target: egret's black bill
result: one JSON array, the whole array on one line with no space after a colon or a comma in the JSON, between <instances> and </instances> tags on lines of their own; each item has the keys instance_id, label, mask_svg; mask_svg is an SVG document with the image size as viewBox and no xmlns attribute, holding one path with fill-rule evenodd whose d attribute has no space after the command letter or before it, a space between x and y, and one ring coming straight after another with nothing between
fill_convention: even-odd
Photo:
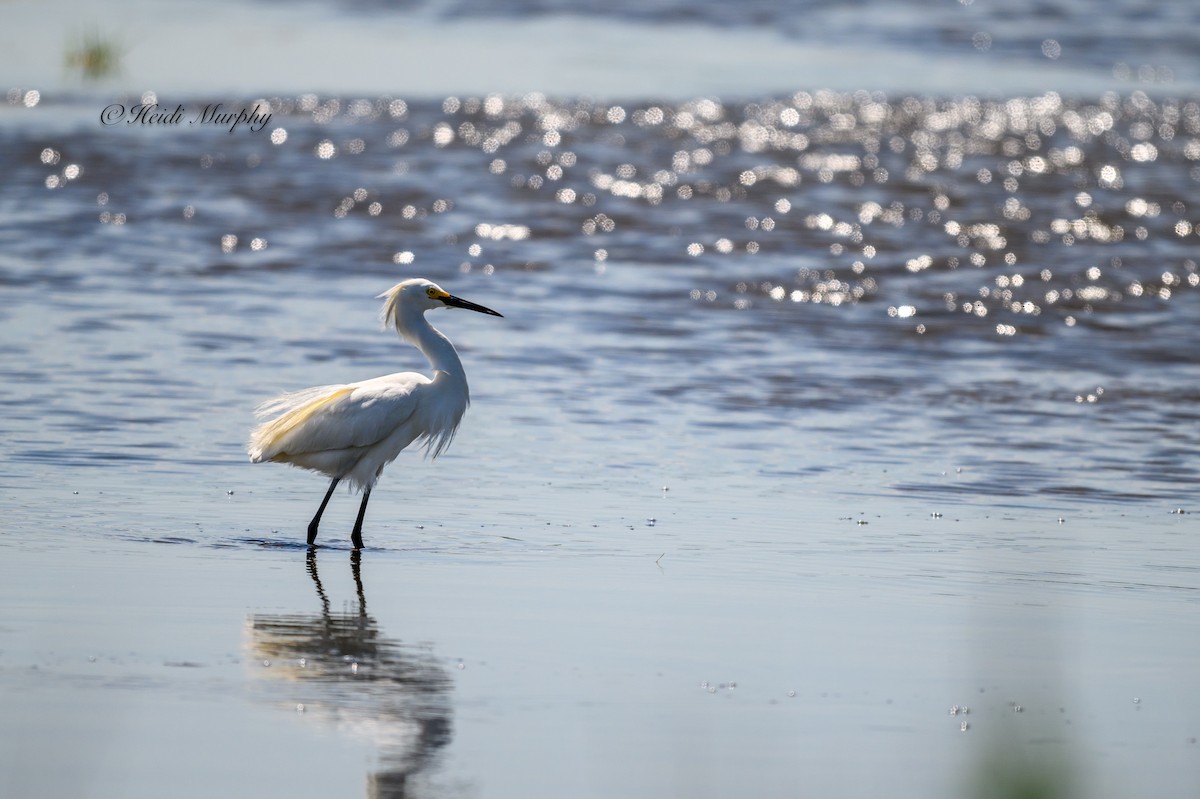
<instances>
[{"instance_id":1,"label":"egret's black bill","mask_svg":"<svg viewBox=\"0 0 1200 799\"><path fill-rule=\"evenodd\" d=\"M494 315L500 317L504 316L498 312L483 306L451 295L442 299L445 305L452 307L462 308L490 315Z\"/></svg>"}]
</instances>

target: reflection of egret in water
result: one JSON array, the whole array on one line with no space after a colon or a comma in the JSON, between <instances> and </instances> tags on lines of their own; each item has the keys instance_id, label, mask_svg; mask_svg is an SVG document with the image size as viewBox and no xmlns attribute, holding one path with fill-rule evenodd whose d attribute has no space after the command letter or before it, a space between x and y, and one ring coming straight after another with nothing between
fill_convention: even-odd
<instances>
[{"instance_id":1,"label":"reflection of egret in water","mask_svg":"<svg viewBox=\"0 0 1200 799\"><path fill-rule=\"evenodd\" d=\"M368 796L398 798L416 795L412 778L428 770L451 737L450 677L429 651L385 638L367 609L360 570L361 555L357 550L350 556L358 603L335 615L318 574L315 548L310 548L306 564L322 606L319 614L254 614L247 622L248 650L260 666L258 673L272 679L264 684L272 700L317 718L341 731L372 740L378 745L383 768L370 776Z\"/></svg>"}]
</instances>

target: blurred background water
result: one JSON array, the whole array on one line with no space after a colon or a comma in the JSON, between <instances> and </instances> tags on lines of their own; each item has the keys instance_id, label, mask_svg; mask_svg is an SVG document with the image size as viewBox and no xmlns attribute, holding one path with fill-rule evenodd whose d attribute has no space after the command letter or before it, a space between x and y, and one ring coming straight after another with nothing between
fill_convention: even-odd
<instances>
[{"instance_id":1,"label":"blurred background water","mask_svg":"<svg viewBox=\"0 0 1200 799\"><path fill-rule=\"evenodd\" d=\"M963 795L1005 748L1045 795L1191 795L1200 784L1195 674L1200 567L1191 512L1197 468L1200 181L1200 11L1192 3L974 2L845 3L229 2L191 6L133 1L97 12L86 4L7 3L0 11L8 99L0 108L0 489L5 508L0 678L12 708L4 723L8 793L121 795L361 792L377 795L718 794ZM461 349L475 400L456 445L434 465L405 454L385 475L368 516L366 554L345 567L344 536L355 502L334 498L320 565L298 545L324 484L310 475L246 464L243 448L255 404L280 391L423 367L419 355L377 328L377 293L417 274L505 314L503 321L443 312L432 319ZM102 124L107 106L185 108L180 124ZM271 115L260 130L193 122L214 104ZM74 49L84 32L107 44L113 66L85 81ZM55 772L36 753L61 736L81 766ZM195 754L225 770L193 775Z\"/></svg>"}]
</instances>

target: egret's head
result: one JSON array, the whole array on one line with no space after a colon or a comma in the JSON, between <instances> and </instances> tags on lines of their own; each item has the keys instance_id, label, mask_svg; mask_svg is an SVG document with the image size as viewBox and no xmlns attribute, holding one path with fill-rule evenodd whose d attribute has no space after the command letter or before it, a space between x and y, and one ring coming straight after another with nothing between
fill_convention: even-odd
<instances>
[{"instance_id":1,"label":"egret's head","mask_svg":"<svg viewBox=\"0 0 1200 799\"><path fill-rule=\"evenodd\" d=\"M379 297L385 299L383 317L385 324L397 325L403 314L414 311L421 313L433 309L445 307L463 308L491 315L502 316L502 314L485 307L454 296L426 278L414 278L400 282Z\"/></svg>"}]
</instances>

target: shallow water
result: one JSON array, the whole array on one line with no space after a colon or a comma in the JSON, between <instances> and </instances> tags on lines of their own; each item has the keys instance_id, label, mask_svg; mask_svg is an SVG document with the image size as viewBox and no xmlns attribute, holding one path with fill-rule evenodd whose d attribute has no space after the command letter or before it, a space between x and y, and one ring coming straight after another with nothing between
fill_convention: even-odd
<instances>
[{"instance_id":1,"label":"shallow water","mask_svg":"<svg viewBox=\"0 0 1200 799\"><path fill-rule=\"evenodd\" d=\"M1200 100L1186 92L1189 9L1167 5L1143 36L1113 37L1113 21L1081 17L1065 2L1051 16L1093 26L995 33L980 55L994 59L1054 36L1082 74L1103 73L1118 89L984 95L822 90L746 91L743 99L680 99L668 75L605 101L574 94L326 95L297 90L260 100L273 116L261 131L197 125L99 125L101 108L144 100L117 92L13 89L0 118L0 491L7 520L0 541L1 794L10 795L730 795L962 796L992 773L1039 774L1056 795L1192 795L1200 782L1195 675L1200 568L1192 503L1197 472L1197 356ZM466 363L474 404L453 447L435 463L405 453L373 493L361 558L345 541L357 499L336 495L313 554L301 542L325 483L295 470L247 464L243 448L256 403L282 391L424 366L418 354L377 328L378 292L417 274L506 315L436 314ZM644 32L679 19L737 38L788 22L774 15L738 26L719 5L613 7L592 22ZM863 35L924 53L930 29L915 15L872 18ZM412 7L425 25L489 21L487 9L461 4ZM333 18L365 35L394 18L373 3L352 3ZM496 24L559 24L550 3L507 7ZM145 101L250 108L256 98L200 92ZM243 14L330 15L301 3L239 4ZM992 8L964 3L971 25L1006 31ZM944 33L929 58L950 64L958 34ZM831 31L844 5L808 8ZM1159 65L1126 81L1111 62Z\"/></svg>"},{"instance_id":2,"label":"shallow water","mask_svg":"<svg viewBox=\"0 0 1200 799\"><path fill-rule=\"evenodd\" d=\"M821 478L863 465L891 469L888 492L1031 505L1043 498L1184 501L1195 478L1197 349L1188 343L1199 299L1191 193L1199 175L1200 103L1135 95L1072 101L1053 95L999 102L802 93L743 105L558 103L541 98L419 102L304 97L275 100L271 129L213 137L169 129L112 129L103 138L55 125L71 108L24 111L30 124L4 133L9 172L5 266L9 419L15 464L74 465L111 459L175 464L225 462L241 448L224 414L243 420L259 397L307 383L340 381L420 363L389 336L371 334L377 293L399 277L422 273L504 310L507 320L445 319L470 366L481 417L507 416L528 443L558 442L557 462L687 469L698 446L728 448L733 465ZM592 452L562 445L563 438L604 444ZM481 422L475 438L506 435Z\"/></svg>"}]
</instances>

